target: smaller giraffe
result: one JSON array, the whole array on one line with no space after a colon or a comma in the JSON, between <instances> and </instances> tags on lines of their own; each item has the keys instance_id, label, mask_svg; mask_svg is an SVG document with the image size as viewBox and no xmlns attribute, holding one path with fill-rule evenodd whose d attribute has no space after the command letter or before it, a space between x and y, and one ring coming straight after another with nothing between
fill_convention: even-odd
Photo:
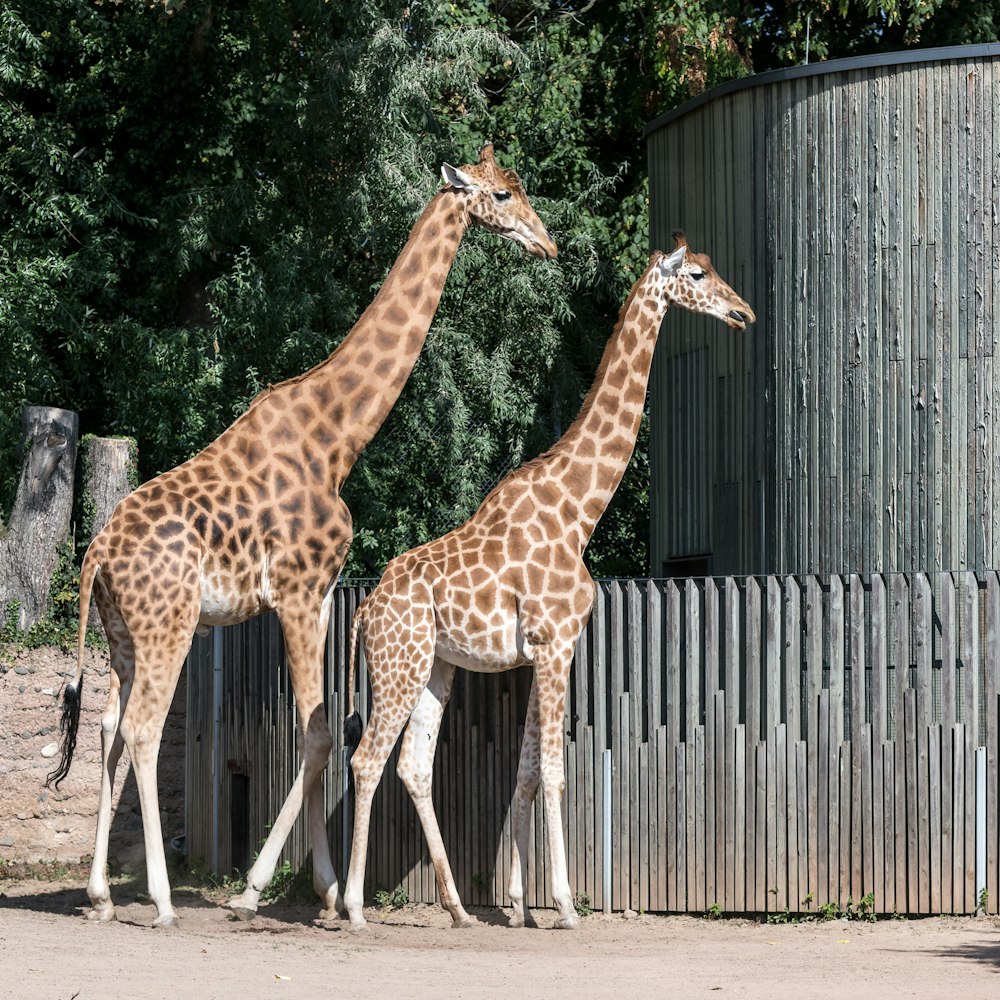
<instances>
[{"instance_id":1,"label":"smaller giraffe","mask_svg":"<svg viewBox=\"0 0 1000 1000\"><path fill-rule=\"evenodd\" d=\"M471 922L459 899L431 799L432 768L439 729L457 667L480 672L500 672L531 663L534 669L512 810L513 851L509 892L513 905L512 927L526 922L524 899L531 804L541 783L545 805L553 898L559 910L556 927L569 928L578 923L568 879L560 802L565 783L562 732L567 686L574 648L592 610L596 588L583 560L584 551L632 456L641 419L654 347L666 309L672 304L715 317L740 331L756 320L752 308L719 277L707 256L690 252L679 230L673 254L655 253L626 300L578 418L551 450L515 471L495 488L472 518L454 531L391 560L379 584L356 612L351 635L351 666L360 633L373 692L369 722L352 758L356 795L353 848L344 898L353 930L365 927L362 900L372 799L392 747L406 726L397 769L412 798L424 830L443 906L450 911L455 927ZM344 722L348 744L357 743L362 726L356 712ZM349 712L353 707L353 669L346 698Z\"/></svg>"}]
</instances>

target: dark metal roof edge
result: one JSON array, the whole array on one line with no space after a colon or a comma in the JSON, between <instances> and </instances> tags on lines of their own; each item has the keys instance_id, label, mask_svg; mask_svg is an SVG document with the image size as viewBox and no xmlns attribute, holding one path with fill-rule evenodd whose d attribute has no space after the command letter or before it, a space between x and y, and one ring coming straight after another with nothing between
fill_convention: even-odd
<instances>
[{"instance_id":1,"label":"dark metal roof edge","mask_svg":"<svg viewBox=\"0 0 1000 1000\"><path fill-rule=\"evenodd\" d=\"M924 62L938 62L1000 57L1000 42L907 50L838 59L774 70L729 81L699 95L676 108L657 117L644 128L645 138L663 126L713 100L742 90L805 77Z\"/></svg>"}]
</instances>

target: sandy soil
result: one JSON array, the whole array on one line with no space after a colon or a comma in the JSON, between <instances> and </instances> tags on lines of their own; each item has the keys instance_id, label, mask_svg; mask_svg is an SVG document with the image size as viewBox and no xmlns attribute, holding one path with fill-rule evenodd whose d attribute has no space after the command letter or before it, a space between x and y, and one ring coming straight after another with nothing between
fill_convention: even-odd
<instances>
[{"instance_id":1,"label":"sandy soil","mask_svg":"<svg viewBox=\"0 0 1000 1000\"><path fill-rule=\"evenodd\" d=\"M154 931L150 926L154 912L133 883L116 886L119 922L98 926L82 920L84 876L50 882L9 872L0 882L0 996L8 1000L144 1000L281 997L290 1000L309 997L493 998L507 993L532 998L617 997L623 999L676 997L849 998L853 997L994 998L1000 990L1000 922L995 919L937 918L868 924L839 922L773 926L742 920L590 915L572 932L551 931L552 912L537 912L538 928L512 931L503 926L505 911L475 910L479 925L461 932L450 929L446 915L434 907L412 906L387 913L372 908L368 932L353 935L341 921L318 925L311 905L271 904L251 924L236 921L217 905L217 894L190 888L174 892L183 927L175 931Z\"/></svg>"}]
</instances>

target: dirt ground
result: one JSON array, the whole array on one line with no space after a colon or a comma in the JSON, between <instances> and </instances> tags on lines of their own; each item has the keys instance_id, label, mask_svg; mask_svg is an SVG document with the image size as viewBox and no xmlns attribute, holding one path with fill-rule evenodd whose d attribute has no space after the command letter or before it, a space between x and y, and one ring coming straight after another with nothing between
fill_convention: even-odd
<instances>
[{"instance_id":1,"label":"dirt ground","mask_svg":"<svg viewBox=\"0 0 1000 1000\"><path fill-rule=\"evenodd\" d=\"M709 920L685 917L589 915L574 932L551 931L552 911L537 911L538 928L513 931L504 927L505 910L473 910L479 923L468 930L451 930L447 916L435 907L411 906L386 913L372 908L367 932L353 935L342 922L316 923L314 905L270 904L252 923L239 923L218 906L218 893L183 887L173 894L183 927L172 932L151 929L154 911L134 882L115 886L119 921L105 926L83 920L85 872L73 871L52 882L8 870L0 880L0 996L6 1000L201 1000L262 997L301 998L492 998L510 994L543 1000L566 997L666 998L673 997L849 998L854 997L995 998L1000 988L1000 920L947 918L866 923L839 921L776 926L735 919Z\"/></svg>"}]
</instances>

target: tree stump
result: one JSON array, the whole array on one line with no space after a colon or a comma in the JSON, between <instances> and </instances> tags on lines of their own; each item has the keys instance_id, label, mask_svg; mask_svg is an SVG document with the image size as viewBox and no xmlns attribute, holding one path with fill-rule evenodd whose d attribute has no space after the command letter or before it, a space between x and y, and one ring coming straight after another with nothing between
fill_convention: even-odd
<instances>
[{"instance_id":1,"label":"tree stump","mask_svg":"<svg viewBox=\"0 0 1000 1000\"><path fill-rule=\"evenodd\" d=\"M68 539L71 525L74 491L74 477L79 419L75 412L51 407L27 406L23 412L24 456L21 475L7 533L0 541L0 609L5 615L12 602L18 602L18 628L26 629L45 616L50 582L59 559L59 549Z\"/></svg>"},{"instance_id":2,"label":"tree stump","mask_svg":"<svg viewBox=\"0 0 1000 1000\"><path fill-rule=\"evenodd\" d=\"M83 531L90 542L108 521L118 503L136 487L136 445L133 439L86 436L82 445L83 457ZM103 633L103 624L92 597L87 627Z\"/></svg>"},{"instance_id":3,"label":"tree stump","mask_svg":"<svg viewBox=\"0 0 1000 1000\"><path fill-rule=\"evenodd\" d=\"M118 503L136 487L136 445L132 439L85 436L83 443L83 530L90 542L109 520Z\"/></svg>"}]
</instances>

